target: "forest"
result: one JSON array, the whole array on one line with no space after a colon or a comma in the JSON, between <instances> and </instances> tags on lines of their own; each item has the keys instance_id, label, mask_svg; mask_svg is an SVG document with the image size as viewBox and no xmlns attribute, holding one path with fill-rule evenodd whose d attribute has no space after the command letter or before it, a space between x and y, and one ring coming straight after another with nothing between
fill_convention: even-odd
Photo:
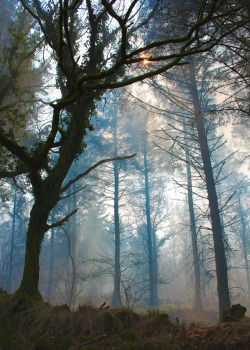
<instances>
[{"instance_id":1,"label":"forest","mask_svg":"<svg viewBox=\"0 0 250 350\"><path fill-rule=\"evenodd\" d=\"M119 349L123 350L158 349L250 349L250 297L249 164L250 4L245 0L0 0L0 313L0 350L33 349Z\"/></svg>"}]
</instances>

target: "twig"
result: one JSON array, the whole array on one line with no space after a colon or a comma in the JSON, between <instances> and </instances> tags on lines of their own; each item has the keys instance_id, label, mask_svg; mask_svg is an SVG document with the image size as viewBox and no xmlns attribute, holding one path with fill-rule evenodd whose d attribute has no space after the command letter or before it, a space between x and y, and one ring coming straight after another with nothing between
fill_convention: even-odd
<instances>
[{"instance_id":1,"label":"twig","mask_svg":"<svg viewBox=\"0 0 250 350\"><path fill-rule=\"evenodd\" d=\"M17 188L21 190L23 194L27 194L26 193L21 186L18 185L16 180L14 176L13 181L14 183Z\"/></svg>"},{"instance_id":2,"label":"twig","mask_svg":"<svg viewBox=\"0 0 250 350\"><path fill-rule=\"evenodd\" d=\"M77 344L76 346L70 348L69 350L73 350L80 349L82 347L98 341L105 339L108 336L104 335L101 335L103 336L100 336L94 339L92 339L86 342L81 344Z\"/></svg>"},{"instance_id":3,"label":"twig","mask_svg":"<svg viewBox=\"0 0 250 350\"><path fill-rule=\"evenodd\" d=\"M78 190L77 190L74 192L66 196L62 197L61 198L61 199L65 199L70 197L75 194L85 189L88 185L86 185L84 186Z\"/></svg>"},{"instance_id":4,"label":"twig","mask_svg":"<svg viewBox=\"0 0 250 350\"><path fill-rule=\"evenodd\" d=\"M75 214L78 210L79 209L76 209L74 210L64 218L63 219L59 221L54 224L50 225L47 225L47 228L50 229L60 226L64 225L64 223L68 221L69 218Z\"/></svg>"}]
</instances>

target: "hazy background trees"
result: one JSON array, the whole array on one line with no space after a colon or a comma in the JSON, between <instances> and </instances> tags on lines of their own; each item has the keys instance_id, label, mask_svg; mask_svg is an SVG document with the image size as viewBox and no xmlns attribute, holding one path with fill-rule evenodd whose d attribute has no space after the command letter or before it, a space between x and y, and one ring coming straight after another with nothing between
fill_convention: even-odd
<instances>
[{"instance_id":1,"label":"hazy background trees","mask_svg":"<svg viewBox=\"0 0 250 350\"><path fill-rule=\"evenodd\" d=\"M105 300L113 306L160 308L173 303L185 303L200 311L214 304L216 297L216 281L222 264L215 259L224 254L224 290L219 291L220 311L230 306L230 301L239 300L245 304L249 303L249 214L248 141L247 137L248 119L249 67L245 58L249 30L247 22L247 9L242 8L237 18L230 15L235 11L232 4L202 2L203 6L196 8L193 1L184 6L182 2L144 3L136 26L132 21L141 5L132 9L124 8L124 14L119 13L118 7L105 1L101 7L95 8L91 2L70 2L71 10L66 24L58 31L60 15L58 8L36 2L22 2L31 12L24 11L21 5L14 12L15 2L8 1L1 9L2 26L1 37L1 107L1 177L5 178L0 187L2 198L0 229L1 250L0 285L12 293L20 284L24 262L26 235L30 212L36 196L41 210L40 194L52 200L46 213L50 229L42 238L40 291L45 300L55 303L68 303L71 307L88 300L101 304ZM204 163L209 160L218 203L216 216L221 224L215 226L211 208L214 204L207 200L207 191L211 190ZM106 163L74 182L78 175L82 174L97 161L135 153L135 158ZM79 43L84 37L83 21L89 20L88 52L83 51L81 64L76 56ZM52 108L55 120L61 118L52 144L45 150L51 131L49 123ZM214 254L215 243L211 236L219 226L221 252ZM106 88L116 88L157 74L161 74L126 88L104 92ZM192 15L185 28L177 28L176 23L192 10ZM87 94L84 98L75 86L74 79L86 85ZM197 37L189 34L198 19ZM223 10L226 24L216 22ZM200 55L179 61L183 57L200 51ZM213 27L208 26L208 14L213 18ZM224 39L213 49L218 38L217 33ZM85 125L78 126L84 112ZM146 46L153 40L158 40L154 47ZM78 133L84 136L84 140L75 138ZM181 66L165 72L172 65ZM70 159L67 172L65 158ZM45 36L39 41L38 31ZM10 32L6 27L13 22ZM238 29L231 33L230 26ZM147 33L141 30L146 24ZM161 45L165 40L169 47ZM72 71L77 73L73 80ZM65 184L73 184L65 189Z\"/></svg>"}]
</instances>

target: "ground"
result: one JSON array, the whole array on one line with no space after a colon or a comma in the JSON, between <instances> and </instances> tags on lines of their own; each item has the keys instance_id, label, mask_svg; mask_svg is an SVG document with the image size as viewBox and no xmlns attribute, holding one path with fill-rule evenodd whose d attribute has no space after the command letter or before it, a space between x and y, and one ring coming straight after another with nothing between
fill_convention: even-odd
<instances>
[{"instance_id":1,"label":"ground","mask_svg":"<svg viewBox=\"0 0 250 350\"><path fill-rule=\"evenodd\" d=\"M87 305L80 306L76 311L71 312L67 305L53 306L38 300L33 300L27 296L8 295L7 293L0 293L0 350L33 350L79 350L92 349L99 350L103 349L132 350L152 350L156 349L169 350L181 349L190 350L197 349L212 350L233 349L246 350L250 349L250 318L242 316L236 321L218 323L211 326L202 326L194 322L188 325L182 321L177 324L170 319L167 313L154 311L142 316L125 309L108 310L97 308Z\"/></svg>"}]
</instances>

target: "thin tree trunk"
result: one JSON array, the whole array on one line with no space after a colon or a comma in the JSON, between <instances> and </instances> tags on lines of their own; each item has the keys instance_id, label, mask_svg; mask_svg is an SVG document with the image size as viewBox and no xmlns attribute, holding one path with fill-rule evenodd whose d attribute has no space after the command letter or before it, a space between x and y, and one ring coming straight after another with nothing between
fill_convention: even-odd
<instances>
[{"instance_id":1,"label":"thin tree trunk","mask_svg":"<svg viewBox=\"0 0 250 350\"><path fill-rule=\"evenodd\" d=\"M188 191L188 201L189 213L192 243L193 264L194 268L195 290L194 297L194 310L199 312L203 311L201 296L200 270L200 266L198 250L197 239L197 231L196 226L194 209L193 200L192 183L192 179L190 163L190 159L188 151L186 151L186 163L187 169Z\"/></svg>"},{"instance_id":2,"label":"thin tree trunk","mask_svg":"<svg viewBox=\"0 0 250 350\"><path fill-rule=\"evenodd\" d=\"M118 163L114 161L114 178L115 182L114 201L114 213L115 235L115 257L114 280L114 289L112 301L112 306L113 308L122 306L120 290L121 279L120 256L120 234L119 211L119 178ZM114 120L114 157L117 157L117 120L115 115Z\"/></svg>"},{"instance_id":3,"label":"thin tree trunk","mask_svg":"<svg viewBox=\"0 0 250 350\"><path fill-rule=\"evenodd\" d=\"M72 254L72 249L71 240L69 235L67 231L63 228L62 228L66 234L67 238L68 248L69 256L71 261L72 269L72 275L71 286L69 298L69 303L68 301L69 309L70 307L71 309L74 298L74 293L76 277L76 272L74 258Z\"/></svg>"},{"instance_id":4,"label":"thin tree trunk","mask_svg":"<svg viewBox=\"0 0 250 350\"><path fill-rule=\"evenodd\" d=\"M204 121L201 109L197 88L196 84L195 71L192 60L189 66L190 89L193 102L195 120L198 133L198 137L201 153L206 182L212 225L213 239L214 243L215 259L217 282L217 287L219 302L219 312L221 318L221 312L230 308L230 299L228 283L228 273L223 236L223 231L220 218L219 208L217 195L210 155L204 124Z\"/></svg>"},{"instance_id":5,"label":"thin tree trunk","mask_svg":"<svg viewBox=\"0 0 250 350\"><path fill-rule=\"evenodd\" d=\"M154 285L155 304L155 307L158 307L159 302L158 297L158 254L157 247L156 232L153 226L151 230L152 232L152 244L153 262L153 267Z\"/></svg>"},{"instance_id":6,"label":"thin tree trunk","mask_svg":"<svg viewBox=\"0 0 250 350\"><path fill-rule=\"evenodd\" d=\"M249 269L248 256L247 247L246 228L246 224L242 207L241 202L239 197L239 212L241 220L242 226L241 236L242 242L243 257L244 259L246 271L246 277L248 289L248 294L250 297L250 282Z\"/></svg>"},{"instance_id":7,"label":"thin tree trunk","mask_svg":"<svg viewBox=\"0 0 250 350\"><path fill-rule=\"evenodd\" d=\"M76 249L77 247L77 212L71 219L71 229L70 233L71 241L71 245L72 257L73 255L75 262L77 253ZM71 212L77 208L77 197L76 190L76 186L75 182L72 186L72 208Z\"/></svg>"},{"instance_id":8,"label":"thin tree trunk","mask_svg":"<svg viewBox=\"0 0 250 350\"><path fill-rule=\"evenodd\" d=\"M15 237L15 230L16 212L16 208L17 194L17 190L15 185L14 198L13 212L12 221L12 232L11 239L10 254L9 265L8 278L7 289L9 293L11 293L12 283L13 262L14 251Z\"/></svg>"},{"instance_id":9,"label":"thin tree trunk","mask_svg":"<svg viewBox=\"0 0 250 350\"><path fill-rule=\"evenodd\" d=\"M158 307L158 303L157 280L157 276L155 276L155 266L154 262L155 258L153 250L152 231L151 219L150 200L149 187L148 168L146 136L145 134L143 141L143 145L144 167L144 175L145 187L146 207L147 229L147 245L148 251L149 273L149 293L150 291L149 304L150 308Z\"/></svg>"},{"instance_id":10,"label":"thin tree trunk","mask_svg":"<svg viewBox=\"0 0 250 350\"><path fill-rule=\"evenodd\" d=\"M66 233L68 238L68 244L67 242L69 254L70 263L69 261L69 275L70 275L72 269L71 289L70 290L69 302L68 303L70 309L73 305L76 286L76 278L77 274L76 267L76 258L77 252L76 254L77 240L77 214L75 214L68 222ZM68 205L68 211L71 212L77 208L76 186L74 183L70 189L69 187L69 193L70 197L67 199L69 200Z\"/></svg>"}]
</instances>

